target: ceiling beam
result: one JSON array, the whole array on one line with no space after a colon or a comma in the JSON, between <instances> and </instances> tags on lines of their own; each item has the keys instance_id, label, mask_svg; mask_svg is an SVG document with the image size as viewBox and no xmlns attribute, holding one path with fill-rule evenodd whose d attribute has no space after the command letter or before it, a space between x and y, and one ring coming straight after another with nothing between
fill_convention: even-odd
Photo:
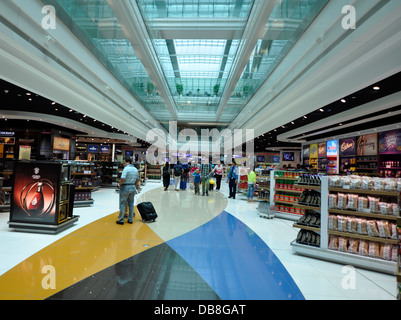
<instances>
[{"instance_id":1,"label":"ceiling beam","mask_svg":"<svg viewBox=\"0 0 401 320\"><path fill-rule=\"evenodd\" d=\"M256 136L274 129L291 121L351 94L401 71L399 55L401 51L401 4L393 1L370 1L356 0L352 3L356 8L360 19L355 30L346 30L341 27L342 18L341 7L350 3L346 0L329 2L312 24L304 33L292 49L255 94L252 99L237 117L241 121L234 121L230 128L253 128Z\"/></svg>"},{"instance_id":2,"label":"ceiling beam","mask_svg":"<svg viewBox=\"0 0 401 320\"><path fill-rule=\"evenodd\" d=\"M223 91L218 108L216 112L216 121L219 121L232 95L245 67L248 62L253 51L259 39L263 38L264 34L263 34L269 18L277 1L256 0L253 5L247 24L238 47L228 79Z\"/></svg>"},{"instance_id":3,"label":"ceiling beam","mask_svg":"<svg viewBox=\"0 0 401 320\"><path fill-rule=\"evenodd\" d=\"M153 45L152 39L149 34L139 9L135 1L123 0L117 1L107 0L107 2L114 12L127 38L131 43L139 59L140 59L160 96L163 100L167 109L171 116L172 120L177 120L177 109L166 79L164 75L163 70Z\"/></svg>"},{"instance_id":4,"label":"ceiling beam","mask_svg":"<svg viewBox=\"0 0 401 320\"><path fill-rule=\"evenodd\" d=\"M43 17L42 10L43 2L38 0L32 0L19 7L18 2L7 1L1 2L0 33L0 74L2 79L77 111L138 137L144 138L148 130L158 125L154 118L111 73L77 38L66 25L57 20L57 28L45 30L41 24Z\"/></svg>"}]
</instances>

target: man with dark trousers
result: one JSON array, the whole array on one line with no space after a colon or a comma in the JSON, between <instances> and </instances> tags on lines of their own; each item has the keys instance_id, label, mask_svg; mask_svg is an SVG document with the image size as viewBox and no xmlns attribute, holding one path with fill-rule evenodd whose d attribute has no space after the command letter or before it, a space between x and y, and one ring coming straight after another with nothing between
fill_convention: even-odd
<instances>
[{"instance_id":1,"label":"man with dark trousers","mask_svg":"<svg viewBox=\"0 0 401 320\"><path fill-rule=\"evenodd\" d=\"M236 187L238 179L238 168L236 165L235 161L233 161L229 172L227 177L229 185L229 197L227 198L231 198L235 199L236 191Z\"/></svg>"}]
</instances>

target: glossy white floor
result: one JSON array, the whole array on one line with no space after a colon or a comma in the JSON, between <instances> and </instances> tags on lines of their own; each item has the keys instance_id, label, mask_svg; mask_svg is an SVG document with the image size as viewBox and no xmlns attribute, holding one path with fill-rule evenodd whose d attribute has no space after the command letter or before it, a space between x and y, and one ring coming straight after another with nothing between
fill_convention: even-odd
<instances>
[{"instance_id":1,"label":"glossy white floor","mask_svg":"<svg viewBox=\"0 0 401 320\"><path fill-rule=\"evenodd\" d=\"M250 204L245 200L241 200L241 195L234 199L228 199L228 204L225 210L243 222L260 236L281 261L296 282L306 299L321 300L319 299L332 300L358 299L365 300L394 300L396 296L396 280L393 276L356 268L355 287L347 289L342 284L346 274L342 273L343 265L297 255L293 253L290 244L296 237L298 230L292 227L294 222L277 218L271 219L260 218L257 212L257 203ZM113 189L102 189L93 193L95 203L92 207L74 208L74 214L80 216L78 223L72 227L56 235L16 232L9 229L7 222L9 218L9 213L5 212L0 213L0 275L7 271L36 252L69 233L91 222L117 211L118 203L118 193ZM148 182L143 188L141 195L152 189L162 187L160 182ZM228 194L228 185L223 182L221 191L224 195ZM179 192L193 192L191 189ZM172 190L169 194L176 196Z\"/></svg>"}]
</instances>

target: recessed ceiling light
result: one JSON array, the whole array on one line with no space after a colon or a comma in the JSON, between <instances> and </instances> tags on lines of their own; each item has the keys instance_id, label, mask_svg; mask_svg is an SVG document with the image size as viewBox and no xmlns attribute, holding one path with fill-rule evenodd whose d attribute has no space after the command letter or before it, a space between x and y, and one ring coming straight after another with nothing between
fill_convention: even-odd
<instances>
[{"instance_id":1,"label":"recessed ceiling light","mask_svg":"<svg viewBox=\"0 0 401 320\"><path fill-rule=\"evenodd\" d=\"M339 126L342 126L342 123L339 123Z\"/></svg>"},{"instance_id":2,"label":"recessed ceiling light","mask_svg":"<svg viewBox=\"0 0 401 320\"><path fill-rule=\"evenodd\" d=\"M380 90L380 87L376 86L374 86L373 89L376 90Z\"/></svg>"},{"instance_id":3,"label":"recessed ceiling light","mask_svg":"<svg viewBox=\"0 0 401 320\"><path fill-rule=\"evenodd\" d=\"M345 99L341 99L341 102L346 103L346 100Z\"/></svg>"},{"instance_id":4,"label":"recessed ceiling light","mask_svg":"<svg viewBox=\"0 0 401 320\"><path fill-rule=\"evenodd\" d=\"M52 104L53 105L55 105L57 103L53 101Z\"/></svg>"},{"instance_id":5,"label":"recessed ceiling light","mask_svg":"<svg viewBox=\"0 0 401 320\"><path fill-rule=\"evenodd\" d=\"M74 110L70 109L69 112L72 112Z\"/></svg>"},{"instance_id":6,"label":"recessed ceiling light","mask_svg":"<svg viewBox=\"0 0 401 320\"><path fill-rule=\"evenodd\" d=\"M27 91L26 95L29 96L32 94L28 92Z\"/></svg>"},{"instance_id":7,"label":"recessed ceiling light","mask_svg":"<svg viewBox=\"0 0 401 320\"><path fill-rule=\"evenodd\" d=\"M303 116L304 119L307 119L307 116Z\"/></svg>"},{"instance_id":8,"label":"recessed ceiling light","mask_svg":"<svg viewBox=\"0 0 401 320\"><path fill-rule=\"evenodd\" d=\"M324 112L324 109L320 108L322 109L318 109L322 112Z\"/></svg>"},{"instance_id":9,"label":"recessed ceiling light","mask_svg":"<svg viewBox=\"0 0 401 320\"><path fill-rule=\"evenodd\" d=\"M291 124L295 124L292 120Z\"/></svg>"}]
</instances>

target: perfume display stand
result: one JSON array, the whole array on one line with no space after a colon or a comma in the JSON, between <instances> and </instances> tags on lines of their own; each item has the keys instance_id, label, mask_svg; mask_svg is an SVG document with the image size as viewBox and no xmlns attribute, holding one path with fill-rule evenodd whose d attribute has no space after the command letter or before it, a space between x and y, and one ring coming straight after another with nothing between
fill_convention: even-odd
<instances>
[{"instance_id":1,"label":"perfume display stand","mask_svg":"<svg viewBox=\"0 0 401 320\"><path fill-rule=\"evenodd\" d=\"M11 199L9 227L19 231L46 233L57 233L71 226L78 220L79 216L73 215L75 185L71 181L71 168L69 164L59 162L45 161L17 161L15 164L13 186Z\"/></svg>"}]
</instances>

